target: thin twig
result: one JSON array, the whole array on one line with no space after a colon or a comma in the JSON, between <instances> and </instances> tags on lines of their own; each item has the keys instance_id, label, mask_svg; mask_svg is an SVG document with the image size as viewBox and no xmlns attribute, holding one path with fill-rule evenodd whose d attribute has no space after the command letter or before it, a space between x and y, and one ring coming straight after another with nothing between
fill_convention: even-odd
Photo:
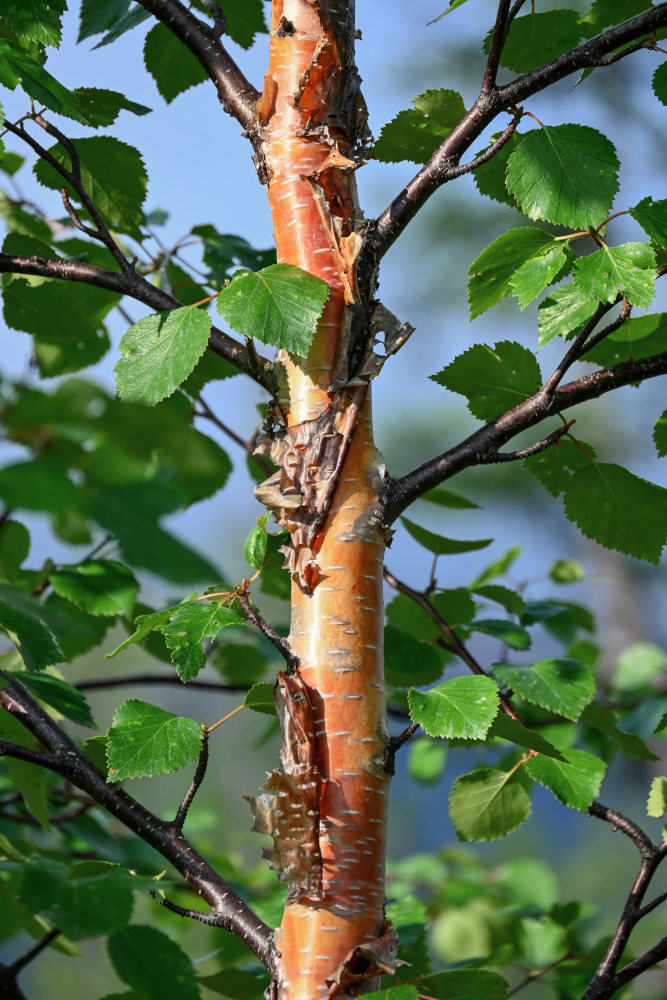
<instances>
[{"instance_id":1,"label":"thin twig","mask_svg":"<svg viewBox=\"0 0 667 1000\"><path fill-rule=\"evenodd\" d=\"M508 998L513 996L520 991L533 982L539 979L558 966L572 957L569 952L539 969L534 970L527 974L525 978L507 992L506 997Z\"/></svg>"},{"instance_id":2,"label":"thin twig","mask_svg":"<svg viewBox=\"0 0 667 1000\"><path fill-rule=\"evenodd\" d=\"M561 439L575 422L573 420L560 427L545 438L523 449L508 453L499 451L482 457L478 464L492 464L516 461L526 459L542 452L546 450Z\"/></svg>"},{"instance_id":3,"label":"thin twig","mask_svg":"<svg viewBox=\"0 0 667 1000\"><path fill-rule=\"evenodd\" d=\"M254 445L252 441L247 441L230 428L214 413L201 395L196 398L201 411L195 410L194 415L209 420L248 454L266 476L270 476L273 472L273 467L262 454L256 454Z\"/></svg>"},{"instance_id":4,"label":"thin twig","mask_svg":"<svg viewBox=\"0 0 667 1000\"><path fill-rule=\"evenodd\" d=\"M397 578L385 567L384 572L384 579L390 586L409 597L422 608L441 629L447 637L452 648L474 674L485 676L489 675L467 649L453 629L425 594L415 590L405 583ZM504 712L516 721L521 722L505 695L499 694L500 704Z\"/></svg>"},{"instance_id":5,"label":"thin twig","mask_svg":"<svg viewBox=\"0 0 667 1000\"><path fill-rule=\"evenodd\" d=\"M219 927L222 926L219 915L212 911L207 913L184 907L174 903L164 896L155 891L151 891L152 897L160 902L160 904L170 911L184 917L194 919L206 925Z\"/></svg>"},{"instance_id":6,"label":"thin twig","mask_svg":"<svg viewBox=\"0 0 667 1000\"><path fill-rule=\"evenodd\" d=\"M600 302L592 315L585 323L582 329L568 349L552 374L544 385L544 391L547 396L553 396L558 386L569 369L580 357L585 349L586 342L602 317L612 308L615 303L604 303Z\"/></svg>"},{"instance_id":7,"label":"thin twig","mask_svg":"<svg viewBox=\"0 0 667 1000\"><path fill-rule=\"evenodd\" d=\"M202 743L197 766L194 776L180 804L173 822L173 827L179 831L182 831L188 812L193 800L205 777L209 757L208 730L206 726L202 726Z\"/></svg>"},{"instance_id":8,"label":"thin twig","mask_svg":"<svg viewBox=\"0 0 667 1000\"><path fill-rule=\"evenodd\" d=\"M252 603L247 593L238 593L238 599L247 617L251 622L274 646L285 660L288 668L287 674L298 672L299 666L299 659L292 651L289 643L270 626Z\"/></svg>"},{"instance_id":9,"label":"thin twig","mask_svg":"<svg viewBox=\"0 0 667 1000\"><path fill-rule=\"evenodd\" d=\"M492 35L481 89L483 93L489 92L495 85L500 58L507 31L507 21L510 5L510 0L500 0L497 11L496 19Z\"/></svg>"},{"instance_id":10,"label":"thin twig","mask_svg":"<svg viewBox=\"0 0 667 1000\"><path fill-rule=\"evenodd\" d=\"M16 977L20 971L32 961L60 935L60 930L53 928L42 938L27 952L13 963L9 968L11 974Z\"/></svg>"},{"instance_id":11,"label":"thin twig","mask_svg":"<svg viewBox=\"0 0 667 1000\"><path fill-rule=\"evenodd\" d=\"M419 723L412 722L398 735L390 737L386 745L383 757L382 764L385 771L388 775L393 776L395 772L395 756L399 749L413 737L420 727Z\"/></svg>"},{"instance_id":12,"label":"thin twig","mask_svg":"<svg viewBox=\"0 0 667 1000\"><path fill-rule=\"evenodd\" d=\"M178 686L184 693L193 689L213 691L221 693L230 693L247 692L251 685L237 684L225 684L218 682L198 680L189 681L185 687L178 675L156 675L147 673L143 674L92 679L76 682L72 685L79 691L94 690L104 690L116 687L143 685L161 685Z\"/></svg>"}]
</instances>

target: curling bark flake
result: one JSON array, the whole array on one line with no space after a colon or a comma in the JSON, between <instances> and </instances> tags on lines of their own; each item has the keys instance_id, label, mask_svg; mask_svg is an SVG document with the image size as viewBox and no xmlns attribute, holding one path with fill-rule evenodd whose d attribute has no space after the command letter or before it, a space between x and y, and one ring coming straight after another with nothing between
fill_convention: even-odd
<instances>
[{"instance_id":1,"label":"curling bark flake","mask_svg":"<svg viewBox=\"0 0 667 1000\"><path fill-rule=\"evenodd\" d=\"M287 906L276 934L278 998L288 1000L353 995L368 988L379 973L395 971L397 938L384 916L386 805L389 777L384 761L387 741L382 661L382 579L384 536L376 514L383 479L380 457L373 444L368 378L351 378L352 321L364 314L356 284L355 261L361 242L354 173L366 134L366 115L353 58L355 5L349 0L273 0L269 63L263 95L256 108L263 141L263 160L279 261L299 266L327 281L331 291L307 359L281 355L288 387L287 426L271 449L281 471L257 493L291 531L286 561L293 578L290 644L301 665L296 675L280 674L275 697L283 727L282 772L272 772L263 795L254 800L256 828L273 834L272 862L289 885ZM371 340L368 321L362 332Z\"/></svg>"}]
</instances>

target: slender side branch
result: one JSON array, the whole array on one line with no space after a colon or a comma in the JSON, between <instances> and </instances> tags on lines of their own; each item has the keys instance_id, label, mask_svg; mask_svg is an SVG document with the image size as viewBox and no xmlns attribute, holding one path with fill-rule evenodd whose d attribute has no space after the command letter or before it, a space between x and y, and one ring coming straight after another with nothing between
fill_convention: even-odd
<instances>
[{"instance_id":1,"label":"slender side branch","mask_svg":"<svg viewBox=\"0 0 667 1000\"><path fill-rule=\"evenodd\" d=\"M628 361L581 377L558 388L554 394L548 394L544 387L528 399L481 428L457 445L398 479L389 481L381 509L384 523L389 525L413 502L428 490L451 478L465 468L485 463L488 457L498 454L498 449L522 431L577 404L596 398L619 387L667 373L667 351L638 361Z\"/></svg>"},{"instance_id":2,"label":"slender side branch","mask_svg":"<svg viewBox=\"0 0 667 1000\"><path fill-rule=\"evenodd\" d=\"M90 690L103 690L115 687L142 685L164 685L177 686L183 691L189 691L193 689L215 691L221 693L230 693L247 692L251 685L235 684L225 684L217 682L198 680L189 681L185 688L177 674L169 675L147 674L116 676L105 678L99 678L76 682L73 686L81 691Z\"/></svg>"},{"instance_id":3,"label":"slender side branch","mask_svg":"<svg viewBox=\"0 0 667 1000\"><path fill-rule=\"evenodd\" d=\"M667 3L663 2L584 42L563 55L501 87L491 86L488 68L485 74L486 86L470 109L444 140L432 156L367 230L359 267L365 273L370 273L423 205L440 186L455 177L459 159L501 111L515 107L527 98L579 70L607 65L606 58L617 61L639 48L653 45L649 39L621 52L615 51L667 25ZM494 30L494 36L499 39L500 34Z\"/></svg>"},{"instance_id":4,"label":"slender side branch","mask_svg":"<svg viewBox=\"0 0 667 1000\"><path fill-rule=\"evenodd\" d=\"M202 728L202 743L197 766L193 779L177 811L173 824L177 830L182 831L191 804L205 777L209 756L208 729L204 725Z\"/></svg>"},{"instance_id":5,"label":"slender side branch","mask_svg":"<svg viewBox=\"0 0 667 1000\"><path fill-rule=\"evenodd\" d=\"M489 92L495 85L499 62L508 27L508 17L510 6L510 0L500 0L498 7L496 19L490 44L489 52L482 85L482 92Z\"/></svg>"},{"instance_id":6,"label":"slender side branch","mask_svg":"<svg viewBox=\"0 0 667 1000\"><path fill-rule=\"evenodd\" d=\"M253 135L257 132L258 124L254 106L260 96L222 45L218 36L223 23L219 18L212 28L198 18L178 0L137 0L143 7L166 25L169 29L193 54L204 68L215 85L222 105L229 114L236 118L245 130Z\"/></svg>"},{"instance_id":7,"label":"slender side branch","mask_svg":"<svg viewBox=\"0 0 667 1000\"><path fill-rule=\"evenodd\" d=\"M487 676L486 672L461 641L455 631L428 598L427 594L415 590L397 578L385 567L384 572L384 579L390 586L409 597L422 608L441 629L448 639L452 649L469 668L475 674ZM500 693L499 698L501 706L504 712L516 721L520 721L518 717L507 698Z\"/></svg>"},{"instance_id":8,"label":"slender side branch","mask_svg":"<svg viewBox=\"0 0 667 1000\"><path fill-rule=\"evenodd\" d=\"M39 762L68 780L71 784L88 794L94 801L155 849L190 883L212 908L219 925L232 931L246 943L270 971L273 964L273 938L270 929L236 894L214 869L192 846L179 830L158 818L124 790L108 783L102 773L73 741L12 676L3 673L2 677L9 683L0 693L0 707L11 713L48 751Z\"/></svg>"},{"instance_id":9,"label":"slender side branch","mask_svg":"<svg viewBox=\"0 0 667 1000\"><path fill-rule=\"evenodd\" d=\"M509 462L522 460L531 457L544 451L556 443L564 436L575 421L569 421L543 439L531 445L519 450L507 453L499 451L483 457L478 464L492 464Z\"/></svg>"},{"instance_id":10,"label":"slender side branch","mask_svg":"<svg viewBox=\"0 0 667 1000\"><path fill-rule=\"evenodd\" d=\"M165 311L180 307L182 303L176 298L153 285L135 271L120 273L104 269L84 262L0 253L0 273L24 274L86 283L133 298L156 311ZM272 366L268 359L261 357L259 367L256 360L251 358L246 348L218 328L212 326L208 347L261 385L269 392L273 394Z\"/></svg>"},{"instance_id":11,"label":"slender side branch","mask_svg":"<svg viewBox=\"0 0 667 1000\"><path fill-rule=\"evenodd\" d=\"M294 654L288 642L283 638L268 624L255 607L246 593L239 593L238 599L246 615L252 624L267 637L287 663L287 674L298 672L299 660Z\"/></svg>"}]
</instances>

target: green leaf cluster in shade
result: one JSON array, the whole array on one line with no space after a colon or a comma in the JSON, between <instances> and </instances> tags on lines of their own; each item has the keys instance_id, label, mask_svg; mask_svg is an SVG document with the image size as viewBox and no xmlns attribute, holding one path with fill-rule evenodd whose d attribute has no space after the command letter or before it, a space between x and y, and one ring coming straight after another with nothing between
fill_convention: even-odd
<instances>
[{"instance_id":1,"label":"green leaf cluster in shade","mask_svg":"<svg viewBox=\"0 0 667 1000\"><path fill-rule=\"evenodd\" d=\"M373 157L384 162L395 162L406 160L424 164L444 139L465 115L465 109L461 95L456 91L444 89L426 91L413 99L413 108L400 111L393 120L382 128L380 135L373 148Z\"/></svg>"}]
</instances>

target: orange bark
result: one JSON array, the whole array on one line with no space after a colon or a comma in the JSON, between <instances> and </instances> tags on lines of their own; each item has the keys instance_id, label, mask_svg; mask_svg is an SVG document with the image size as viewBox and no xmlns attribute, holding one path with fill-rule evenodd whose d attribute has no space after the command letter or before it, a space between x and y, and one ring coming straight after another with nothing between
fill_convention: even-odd
<instances>
[{"instance_id":1,"label":"orange bark","mask_svg":"<svg viewBox=\"0 0 667 1000\"><path fill-rule=\"evenodd\" d=\"M382 579L384 536L375 516L382 469L373 442L370 403L366 399L338 480L331 505L311 547L317 566L309 586L294 573L290 645L300 661L300 677L311 701L313 730L300 741L312 740L312 760L306 765L319 783L319 817L314 817L322 864L320 890L292 884L282 923L276 934L280 973L278 990L281 1000L313 1000L318 997L356 994L380 970L392 970L396 943L384 919L384 862L388 776L383 763L387 742L382 661ZM335 0L273 0L269 66L257 113L264 130L268 191L279 260L306 269L329 283L330 295L308 358L282 357L289 385L288 427L307 429L318 416L337 406L344 426L345 392L331 392L332 369L337 360L347 306L357 300L353 263L358 243L353 141L350 131L349 42L340 23L348 4ZM297 741L297 772L305 774L306 763ZM341 110L345 101L348 121Z\"/></svg>"}]
</instances>

